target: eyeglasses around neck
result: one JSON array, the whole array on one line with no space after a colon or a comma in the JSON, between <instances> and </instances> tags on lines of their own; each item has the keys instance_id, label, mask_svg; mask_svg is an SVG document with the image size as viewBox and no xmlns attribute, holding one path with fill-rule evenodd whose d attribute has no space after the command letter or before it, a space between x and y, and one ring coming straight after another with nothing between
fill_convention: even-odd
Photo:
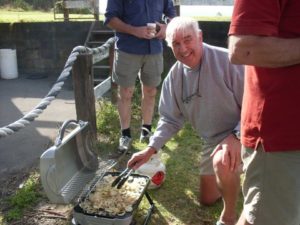
<instances>
[{"instance_id":1,"label":"eyeglasses around neck","mask_svg":"<svg viewBox=\"0 0 300 225\"><path fill-rule=\"evenodd\" d=\"M184 98L184 83L183 85L184 81L184 70L182 70L182 101L184 104L188 104L196 97L202 97L200 93L200 80L201 64L200 66L198 75L197 84L198 82L197 87L197 88L196 92L193 93Z\"/></svg>"},{"instance_id":2,"label":"eyeglasses around neck","mask_svg":"<svg viewBox=\"0 0 300 225\"><path fill-rule=\"evenodd\" d=\"M195 93L191 94L191 95L186 97L186 98L183 99L183 95L182 98L183 103L188 104L191 102L194 97L202 97L198 92L198 91Z\"/></svg>"}]
</instances>

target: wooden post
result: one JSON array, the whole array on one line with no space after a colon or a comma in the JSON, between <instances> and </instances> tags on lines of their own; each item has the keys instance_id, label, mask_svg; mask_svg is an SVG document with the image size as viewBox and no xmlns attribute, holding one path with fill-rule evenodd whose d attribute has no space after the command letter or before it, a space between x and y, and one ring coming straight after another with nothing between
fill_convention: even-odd
<instances>
[{"instance_id":1,"label":"wooden post","mask_svg":"<svg viewBox=\"0 0 300 225\"><path fill-rule=\"evenodd\" d=\"M95 0L93 1L94 9L94 17L96 21L99 21L99 0Z\"/></svg>"},{"instance_id":2,"label":"wooden post","mask_svg":"<svg viewBox=\"0 0 300 225\"><path fill-rule=\"evenodd\" d=\"M180 5L176 5L175 7L176 11L176 15L179 16L180 16Z\"/></svg>"},{"instance_id":3,"label":"wooden post","mask_svg":"<svg viewBox=\"0 0 300 225\"><path fill-rule=\"evenodd\" d=\"M90 126L90 131L92 141L96 141L97 137L96 119L95 98L94 94L93 81L91 72L92 68L92 54L82 54L78 55L77 59L73 65L72 74L74 90L74 95L76 108L77 120L88 121Z\"/></svg>"},{"instance_id":4,"label":"wooden post","mask_svg":"<svg viewBox=\"0 0 300 225\"><path fill-rule=\"evenodd\" d=\"M176 12L176 15L179 16L180 16L180 3L181 5L180 0L173 0L173 4L175 8Z\"/></svg>"},{"instance_id":5,"label":"wooden post","mask_svg":"<svg viewBox=\"0 0 300 225\"><path fill-rule=\"evenodd\" d=\"M63 7L64 21L67 21L65 22L69 21L69 10L66 6L66 2L67 1L63 0Z\"/></svg>"},{"instance_id":6,"label":"wooden post","mask_svg":"<svg viewBox=\"0 0 300 225\"><path fill-rule=\"evenodd\" d=\"M117 88L118 90L118 86L117 84L113 82L112 75L113 70L114 56L114 43L110 46L109 53L109 67L110 67L109 71L111 78L111 102L114 104L118 103L117 102L117 97L118 93L116 92L118 92Z\"/></svg>"}]
</instances>

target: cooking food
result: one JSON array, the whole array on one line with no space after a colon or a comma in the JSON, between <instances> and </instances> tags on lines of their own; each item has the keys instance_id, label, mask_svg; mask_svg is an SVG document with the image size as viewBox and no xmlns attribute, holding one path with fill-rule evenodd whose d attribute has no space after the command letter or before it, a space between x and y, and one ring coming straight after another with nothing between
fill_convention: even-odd
<instances>
[{"instance_id":1,"label":"cooking food","mask_svg":"<svg viewBox=\"0 0 300 225\"><path fill-rule=\"evenodd\" d=\"M98 181L91 193L87 196L85 200L79 204L80 206L86 213L99 215L104 216L120 216L125 215L126 212L132 212L134 205L140 197L144 190L148 180L144 177L130 176L124 185L119 189L111 186L112 182L115 180L116 176L108 175L102 179Z\"/></svg>"}]
</instances>

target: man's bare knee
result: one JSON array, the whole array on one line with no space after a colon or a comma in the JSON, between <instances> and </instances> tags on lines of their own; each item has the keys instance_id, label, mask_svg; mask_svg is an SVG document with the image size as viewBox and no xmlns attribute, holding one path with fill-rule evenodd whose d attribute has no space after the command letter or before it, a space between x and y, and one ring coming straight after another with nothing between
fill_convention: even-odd
<instances>
[{"instance_id":1,"label":"man's bare knee","mask_svg":"<svg viewBox=\"0 0 300 225\"><path fill-rule=\"evenodd\" d=\"M213 166L215 174L219 177L222 176L227 176L230 171L228 165L224 165L222 162L222 155L221 151L220 151L216 153L213 158Z\"/></svg>"},{"instance_id":2,"label":"man's bare knee","mask_svg":"<svg viewBox=\"0 0 300 225\"><path fill-rule=\"evenodd\" d=\"M126 88L122 87L121 89L120 87L119 94L119 98L124 101L127 101L131 99L133 95L134 89L135 88L130 87Z\"/></svg>"},{"instance_id":3,"label":"man's bare knee","mask_svg":"<svg viewBox=\"0 0 300 225\"><path fill-rule=\"evenodd\" d=\"M157 93L157 88L153 87L148 87L144 86L142 90L143 92L143 96L147 98L155 98L155 97Z\"/></svg>"},{"instance_id":4,"label":"man's bare knee","mask_svg":"<svg viewBox=\"0 0 300 225\"><path fill-rule=\"evenodd\" d=\"M215 204L215 203L221 199L222 198L218 195L219 196L200 196L199 199L198 198L200 204L206 206L211 206Z\"/></svg>"}]
</instances>

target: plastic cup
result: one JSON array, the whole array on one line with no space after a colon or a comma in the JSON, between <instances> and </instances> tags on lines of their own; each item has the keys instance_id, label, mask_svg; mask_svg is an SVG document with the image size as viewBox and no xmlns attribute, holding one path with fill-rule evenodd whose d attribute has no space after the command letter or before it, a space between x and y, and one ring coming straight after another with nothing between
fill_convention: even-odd
<instances>
[{"instance_id":1,"label":"plastic cup","mask_svg":"<svg viewBox=\"0 0 300 225\"><path fill-rule=\"evenodd\" d=\"M154 37L156 34L156 23L147 23L147 26L149 30L151 36Z\"/></svg>"}]
</instances>

